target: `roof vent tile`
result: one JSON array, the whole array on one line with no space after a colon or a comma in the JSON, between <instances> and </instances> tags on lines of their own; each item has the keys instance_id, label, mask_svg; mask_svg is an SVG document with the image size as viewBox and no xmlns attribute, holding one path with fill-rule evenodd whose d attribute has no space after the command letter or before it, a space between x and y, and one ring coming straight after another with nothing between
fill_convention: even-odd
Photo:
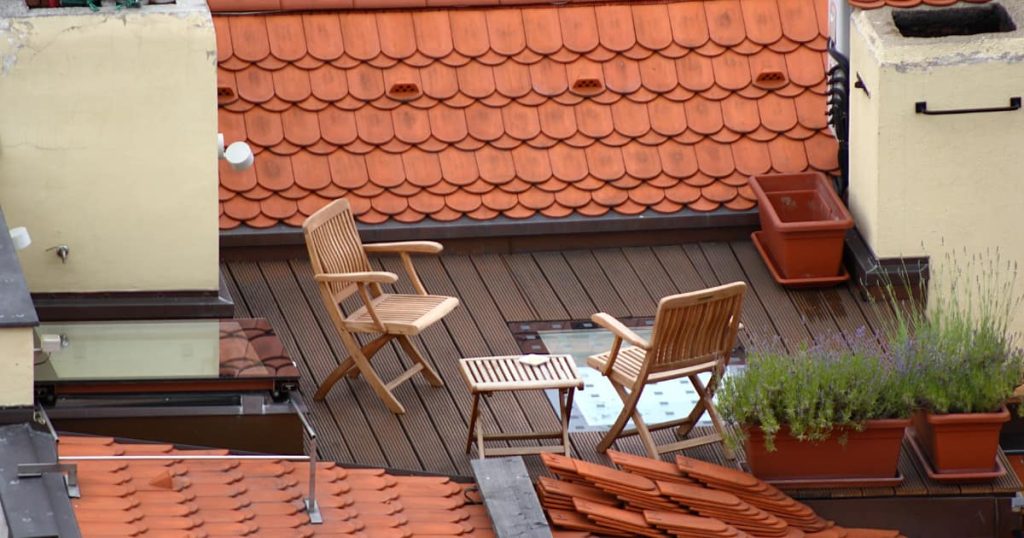
<instances>
[{"instance_id":1,"label":"roof vent tile","mask_svg":"<svg viewBox=\"0 0 1024 538\"><path fill-rule=\"evenodd\" d=\"M753 83L757 87L762 89L771 90L780 88L784 86L788 83L788 78L784 72L773 70L765 70L757 74Z\"/></svg>"},{"instance_id":2,"label":"roof vent tile","mask_svg":"<svg viewBox=\"0 0 1024 538\"><path fill-rule=\"evenodd\" d=\"M600 79L594 78L577 78L572 85L571 91L576 94L586 96L600 94L604 89L604 84Z\"/></svg>"}]
</instances>

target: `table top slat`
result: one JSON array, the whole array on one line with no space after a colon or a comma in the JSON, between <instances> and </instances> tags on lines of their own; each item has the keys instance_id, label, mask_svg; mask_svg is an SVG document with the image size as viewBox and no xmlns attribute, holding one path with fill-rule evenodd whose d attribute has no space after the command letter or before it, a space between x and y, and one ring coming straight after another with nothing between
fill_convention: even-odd
<instances>
[{"instance_id":1,"label":"table top slat","mask_svg":"<svg viewBox=\"0 0 1024 538\"><path fill-rule=\"evenodd\" d=\"M460 367L472 393L515 390L535 390L573 388L583 388L583 382L577 371L572 357L568 355L549 355L549 361L536 367L519 361L520 356L502 356L469 358L460 360Z\"/></svg>"}]
</instances>

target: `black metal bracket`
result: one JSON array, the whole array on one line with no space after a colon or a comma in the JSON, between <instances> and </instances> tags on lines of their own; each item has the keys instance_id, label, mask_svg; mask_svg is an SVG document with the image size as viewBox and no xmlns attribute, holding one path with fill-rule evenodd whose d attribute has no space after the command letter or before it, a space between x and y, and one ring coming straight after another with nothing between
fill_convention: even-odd
<instances>
[{"instance_id":1,"label":"black metal bracket","mask_svg":"<svg viewBox=\"0 0 1024 538\"><path fill-rule=\"evenodd\" d=\"M1005 107L976 108L964 109L934 110L928 110L927 106L927 102L923 101L915 103L915 112L919 114L932 115L941 115L964 114L980 113L1003 112L1019 110L1022 106L1022 97L1011 97L1009 101L1009 106Z\"/></svg>"},{"instance_id":2,"label":"black metal bracket","mask_svg":"<svg viewBox=\"0 0 1024 538\"><path fill-rule=\"evenodd\" d=\"M858 72L856 75L856 82L854 83L854 87L860 89L865 93L868 98L872 97L871 96L870 92L862 79L860 74ZM926 104L924 103L918 103L921 104Z\"/></svg>"},{"instance_id":3,"label":"black metal bracket","mask_svg":"<svg viewBox=\"0 0 1024 538\"><path fill-rule=\"evenodd\" d=\"M45 473L63 473L68 496L72 498L79 498L81 497L77 473L77 464L48 463L41 464L20 464L17 466L18 478L27 478L40 477Z\"/></svg>"}]
</instances>

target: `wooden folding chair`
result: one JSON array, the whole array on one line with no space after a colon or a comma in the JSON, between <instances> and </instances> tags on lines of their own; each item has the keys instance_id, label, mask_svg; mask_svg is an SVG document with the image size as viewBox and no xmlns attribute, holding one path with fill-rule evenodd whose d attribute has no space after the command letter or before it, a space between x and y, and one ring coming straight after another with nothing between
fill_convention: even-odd
<instances>
[{"instance_id":1,"label":"wooden folding chair","mask_svg":"<svg viewBox=\"0 0 1024 538\"><path fill-rule=\"evenodd\" d=\"M650 457L658 458L660 454L723 440L724 425L712 401L713 395L729 361L740 322L740 312L746 284L741 281L708 289L666 297L660 300L650 343L605 312L591 316L594 322L612 332L615 338L609 352L589 357L586 364L604 373L622 400L623 408L613 425L597 446L598 451L604 453L619 436L639 435ZM647 426L636 407L644 389L649 384L688 377L700 399L687 418ZM718 433L657 446L650 431L678 426L678 435L686 436L706 410ZM697 376L702 373L712 373L711 379L706 387ZM732 449L725 445L724 450L729 459L735 459ZM631 418L635 427L627 430L625 426ZM633 345L622 349L623 341Z\"/></svg>"},{"instance_id":2,"label":"wooden folding chair","mask_svg":"<svg viewBox=\"0 0 1024 538\"><path fill-rule=\"evenodd\" d=\"M421 371L430 384L436 387L444 385L442 381L416 348L410 338L441 319L458 305L458 298L428 295L414 268L410 253L440 253L443 247L436 242L416 241L362 245L347 199L339 199L319 210L305 221L303 228L315 279L319 286L323 301L349 355L324 381L314 396L315 400L322 401L333 385L347 373L354 375L363 374L374 391L393 413L404 413L404 408L392 394L393 389ZM413 362L413 366L386 384L372 368L370 361L376 352L394 338ZM395 273L371 270L367 253L398 253L417 295L383 293L380 285L394 283L399 279ZM346 317L340 302L357 292L362 301L362 306ZM381 335L365 345L361 346L353 333L376 333Z\"/></svg>"}]
</instances>

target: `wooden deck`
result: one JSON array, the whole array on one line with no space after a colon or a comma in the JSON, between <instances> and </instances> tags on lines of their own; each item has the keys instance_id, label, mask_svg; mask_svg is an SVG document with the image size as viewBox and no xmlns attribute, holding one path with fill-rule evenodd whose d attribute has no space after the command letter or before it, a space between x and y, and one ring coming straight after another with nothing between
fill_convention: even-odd
<instances>
[{"instance_id":1,"label":"wooden deck","mask_svg":"<svg viewBox=\"0 0 1024 538\"><path fill-rule=\"evenodd\" d=\"M464 451L471 398L456 365L460 357L515 354L521 350L508 324L518 322L585 320L599 310L621 317L653 317L659 297L742 279L750 285L743 312L747 333L740 338L777 338L789 348L816 337L838 337L847 342L861 328L880 329L874 307L860 300L851 287L795 291L776 286L749 240L646 247L503 254L425 256L417 259L419 273L429 292L460 297L462 304L441 323L423 332L418 343L445 381L445 388L432 388L420 377L395 389L407 412L404 416L392 415L361 379L339 381L324 403L307 402L319 436L321 457L340 462L460 476L471 475L470 457ZM302 393L309 396L345 354L323 307L306 258L275 261L229 261L221 267L236 303L236 316L268 318L293 358L300 364ZM556 414L542 393L494 394L482 408L484 423L508 433L557 429ZM900 488L801 491L800 497L844 497L1005 492L1021 488L1015 478L973 486L941 485L929 482L916 462L905 454L899 466L906 479ZM594 451L600 432L580 432L570 436L575 456L594 461L607 461ZM373 362L386 379L404 371L394 348L385 348ZM718 447L703 447L686 452L694 456L722 462ZM403 275L398 258L373 259L376 266ZM642 454L641 444L636 438L618 441L619 450ZM537 457L526 457L531 473L542 473ZM412 293L411 285L402 280L398 289ZM674 435L669 429L659 435Z\"/></svg>"}]
</instances>

